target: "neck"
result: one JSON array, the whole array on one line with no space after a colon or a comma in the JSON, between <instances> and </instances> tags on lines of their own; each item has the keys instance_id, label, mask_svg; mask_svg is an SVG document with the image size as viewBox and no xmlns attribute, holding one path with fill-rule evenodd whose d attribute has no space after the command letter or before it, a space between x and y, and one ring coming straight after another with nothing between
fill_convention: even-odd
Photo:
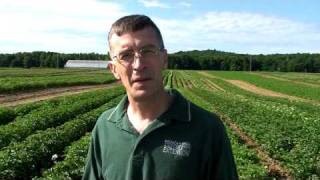
<instances>
[{"instance_id":1,"label":"neck","mask_svg":"<svg viewBox=\"0 0 320 180\"><path fill-rule=\"evenodd\" d=\"M159 116L164 112L166 111L170 104L172 97L167 93L163 90L161 91L155 95L147 98L141 101L136 101L128 96L129 103L128 108L128 112L132 117L133 115L133 120L138 121L151 121L158 117Z\"/></svg>"}]
</instances>

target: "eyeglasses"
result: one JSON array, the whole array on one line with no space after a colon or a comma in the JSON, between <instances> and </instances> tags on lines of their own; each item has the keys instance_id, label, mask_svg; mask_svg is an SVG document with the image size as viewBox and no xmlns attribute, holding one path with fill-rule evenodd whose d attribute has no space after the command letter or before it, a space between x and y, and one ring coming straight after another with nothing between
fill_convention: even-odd
<instances>
[{"instance_id":1,"label":"eyeglasses","mask_svg":"<svg viewBox=\"0 0 320 180\"><path fill-rule=\"evenodd\" d=\"M163 48L155 47L144 47L137 51L137 52L133 50L129 50L121 52L114 56L113 55L113 59L115 58L122 64L128 65L134 62L135 57L137 57L148 60L151 59L156 58L159 54L160 52L164 50ZM136 56L137 55L139 56Z\"/></svg>"}]
</instances>

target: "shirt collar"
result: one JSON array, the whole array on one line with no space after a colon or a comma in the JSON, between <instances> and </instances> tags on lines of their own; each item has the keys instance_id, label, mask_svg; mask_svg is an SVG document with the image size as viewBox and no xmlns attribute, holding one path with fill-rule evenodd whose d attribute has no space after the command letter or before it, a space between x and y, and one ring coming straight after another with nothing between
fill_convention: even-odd
<instances>
[{"instance_id":1,"label":"shirt collar","mask_svg":"<svg viewBox=\"0 0 320 180\"><path fill-rule=\"evenodd\" d=\"M165 120L177 120L183 122L190 122L191 120L191 111L190 106L191 106L190 102L183 97L177 90L171 89L166 89L167 92L174 97L174 98L168 110L161 115L156 119ZM126 110L128 103L128 98L126 94L116 107L111 113L108 117L107 120L113 122L117 122L121 121L126 114Z\"/></svg>"},{"instance_id":2,"label":"shirt collar","mask_svg":"<svg viewBox=\"0 0 320 180\"><path fill-rule=\"evenodd\" d=\"M190 122L191 120L191 111L190 106L191 106L190 102L183 97L177 90L173 89L167 89L166 91L172 96L174 97L173 101L167 111L162 114L159 118L165 118L169 120L177 120L183 122Z\"/></svg>"}]
</instances>

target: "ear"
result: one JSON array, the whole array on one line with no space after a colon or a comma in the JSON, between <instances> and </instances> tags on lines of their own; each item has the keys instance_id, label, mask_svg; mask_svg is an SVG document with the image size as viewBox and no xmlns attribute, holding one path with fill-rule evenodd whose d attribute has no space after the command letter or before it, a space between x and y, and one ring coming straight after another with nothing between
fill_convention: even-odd
<instances>
[{"instance_id":1,"label":"ear","mask_svg":"<svg viewBox=\"0 0 320 180\"><path fill-rule=\"evenodd\" d=\"M168 65L168 56L167 51L165 48L162 53L163 59L163 69L167 69Z\"/></svg>"},{"instance_id":2,"label":"ear","mask_svg":"<svg viewBox=\"0 0 320 180\"><path fill-rule=\"evenodd\" d=\"M118 80L120 80L120 77L117 71L117 68L115 63L117 62L110 60L112 61L109 61L108 67L111 72L113 73L114 77Z\"/></svg>"}]
</instances>

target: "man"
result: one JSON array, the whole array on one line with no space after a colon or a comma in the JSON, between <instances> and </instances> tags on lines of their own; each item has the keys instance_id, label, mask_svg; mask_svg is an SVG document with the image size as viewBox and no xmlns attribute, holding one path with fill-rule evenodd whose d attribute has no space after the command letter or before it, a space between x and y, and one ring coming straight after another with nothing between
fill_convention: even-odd
<instances>
[{"instance_id":1,"label":"man","mask_svg":"<svg viewBox=\"0 0 320 180\"><path fill-rule=\"evenodd\" d=\"M223 125L217 116L206 111L189 102L175 90L165 90L162 81L162 71L167 67L168 56L159 30L149 17L142 15L133 15L120 18L112 26L108 38L112 62L109 67L116 79L121 80L127 94L116 107L103 113L98 120L93 132L83 179L133 180L171 180L238 179L229 141Z\"/></svg>"}]
</instances>

